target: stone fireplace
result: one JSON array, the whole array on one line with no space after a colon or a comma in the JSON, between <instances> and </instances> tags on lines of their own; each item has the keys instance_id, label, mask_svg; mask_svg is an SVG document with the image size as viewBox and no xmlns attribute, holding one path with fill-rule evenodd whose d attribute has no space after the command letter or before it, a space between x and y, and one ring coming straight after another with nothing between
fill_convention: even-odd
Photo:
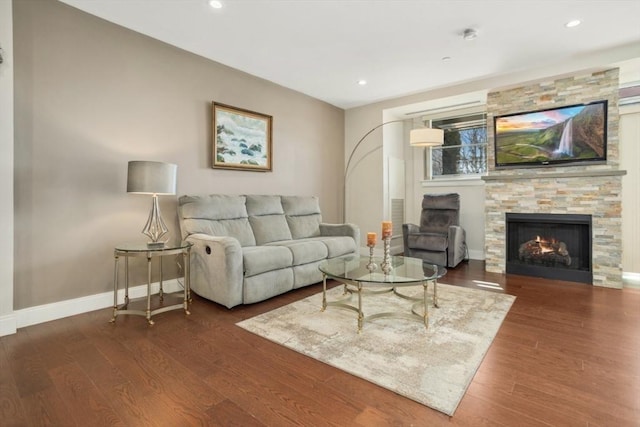
<instances>
[{"instance_id":1,"label":"stone fireplace","mask_svg":"<svg viewBox=\"0 0 640 427\"><path fill-rule=\"evenodd\" d=\"M623 171L618 169L618 69L614 69L555 80L512 89L490 92L487 101L488 123L492 123L492 116L608 99L607 132L607 163L602 165L530 168L499 170L494 169L493 126L487 126L489 145L488 156L489 174L484 177L486 194L485 211L485 248L486 270L492 272L507 273L506 217L510 213L525 214L588 215L591 219L591 281L593 285L609 287L622 288L622 269L621 196Z\"/></svg>"}]
</instances>

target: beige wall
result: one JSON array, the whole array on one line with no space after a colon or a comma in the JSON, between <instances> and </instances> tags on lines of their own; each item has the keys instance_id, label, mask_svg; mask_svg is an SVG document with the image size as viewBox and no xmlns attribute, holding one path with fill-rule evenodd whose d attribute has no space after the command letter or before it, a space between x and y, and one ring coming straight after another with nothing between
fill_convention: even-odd
<instances>
[{"instance_id":1,"label":"beige wall","mask_svg":"<svg viewBox=\"0 0 640 427\"><path fill-rule=\"evenodd\" d=\"M112 287L113 247L119 242L146 240L140 233L152 204L150 197L126 194L126 169L128 160L159 160L178 164L178 193L250 193L319 195L325 221L336 222L341 215L344 113L341 109L111 24L55 1L14 1L15 86L15 310L109 291ZM211 170L211 104L213 100L273 116L273 173ZM175 197L162 197L160 207L173 236L179 236ZM134 285L144 282L142 266L134 265Z\"/></svg>"}]
</instances>

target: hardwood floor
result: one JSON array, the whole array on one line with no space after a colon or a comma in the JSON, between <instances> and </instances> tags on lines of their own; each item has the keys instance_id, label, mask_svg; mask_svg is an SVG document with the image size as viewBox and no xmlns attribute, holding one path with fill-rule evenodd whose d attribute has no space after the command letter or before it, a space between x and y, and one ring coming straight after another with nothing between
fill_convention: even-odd
<instances>
[{"instance_id":1,"label":"hardwood floor","mask_svg":"<svg viewBox=\"0 0 640 427\"><path fill-rule=\"evenodd\" d=\"M192 426L389 426L640 426L640 289L615 290L541 279L485 273L483 262L470 261L449 272L441 282L475 288L474 279L498 283L517 299L453 417L449 417L372 384L263 339L235 326L237 322L320 291L318 284L260 303L230 310L195 296L190 317L178 310L158 315L152 328L139 316L120 316L115 325L109 323L110 308L21 329L17 334L0 338L0 426Z\"/></svg>"}]
</instances>

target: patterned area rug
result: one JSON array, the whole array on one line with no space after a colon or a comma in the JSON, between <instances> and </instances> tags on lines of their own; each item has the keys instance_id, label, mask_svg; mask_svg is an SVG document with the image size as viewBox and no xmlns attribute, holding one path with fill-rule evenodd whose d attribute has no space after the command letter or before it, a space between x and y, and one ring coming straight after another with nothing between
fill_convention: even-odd
<instances>
[{"instance_id":1,"label":"patterned area rug","mask_svg":"<svg viewBox=\"0 0 640 427\"><path fill-rule=\"evenodd\" d=\"M509 295L438 284L439 308L429 307L430 320L428 330L422 323L398 318L381 318L365 322L361 333L357 333L357 312L331 306L321 313L322 292L272 311L238 323L237 325L251 332L400 394L449 415L453 415L457 407L515 298ZM389 311L410 312L411 302L388 293L363 296L363 311L365 315ZM342 286L327 291L327 300L333 301L343 297ZM401 290L408 295L411 289L420 297L422 287L414 287ZM351 297L351 304L357 304L357 295Z\"/></svg>"}]
</instances>

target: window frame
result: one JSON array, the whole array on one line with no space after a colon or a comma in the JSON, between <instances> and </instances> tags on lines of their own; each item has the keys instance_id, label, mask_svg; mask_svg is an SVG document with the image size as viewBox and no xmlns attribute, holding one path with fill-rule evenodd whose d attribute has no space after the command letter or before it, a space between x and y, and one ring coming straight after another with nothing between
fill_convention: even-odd
<instances>
[{"instance_id":1,"label":"window frame","mask_svg":"<svg viewBox=\"0 0 640 427\"><path fill-rule=\"evenodd\" d=\"M489 167L488 162L488 155L489 143L488 138L486 105L482 105L477 107L457 110L451 110L428 116L424 116L421 118L424 125L430 127L433 122L439 121L461 119L465 117L471 117L479 115L483 116L484 125L486 137L484 143L478 144L472 144L472 146L484 146L484 156L486 160L485 168L484 172L478 173L447 174L445 175L433 176L433 149L441 149L441 147L426 147L423 151L423 159L424 181L431 181L458 180L478 179L483 176L487 175ZM450 126L454 128L457 127L461 129L468 128L468 126ZM457 147L470 146L461 144ZM470 120L465 123L472 123L474 120ZM463 120L460 124L465 124ZM456 146L446 146L450 148Z\"/></svg>"}]
</instances>

